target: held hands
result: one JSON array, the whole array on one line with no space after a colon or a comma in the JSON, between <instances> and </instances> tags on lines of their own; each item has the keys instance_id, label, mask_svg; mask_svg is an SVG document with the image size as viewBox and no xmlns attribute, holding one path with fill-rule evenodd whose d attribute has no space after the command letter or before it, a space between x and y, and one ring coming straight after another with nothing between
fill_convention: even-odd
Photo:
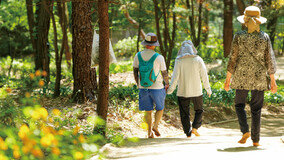
<instances>
[{"instance_id":1,"label":"held hands","mask_svg":"<svg viewBox=\"0 0 284 160\"><path fill-rule=\"evenodd\" d=\"M167 91L169 87L169 84L165 84L165 90Z\"/></svg>"}]
</instances>

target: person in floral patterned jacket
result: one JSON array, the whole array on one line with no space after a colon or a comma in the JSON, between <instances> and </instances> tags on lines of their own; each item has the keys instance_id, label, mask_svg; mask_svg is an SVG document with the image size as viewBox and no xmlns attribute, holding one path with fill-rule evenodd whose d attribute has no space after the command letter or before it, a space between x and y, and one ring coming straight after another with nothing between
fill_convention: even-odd
<instances>
[{"instance_id":1,"label":"person in floral patterned jacket","mask_svg":"<svg viewBox=\"0 0 284 160\"><path fill-rule=\"evenodd\" d=\"M245 9L244 15L237 17L238 21L242 23L246 26L246 30L240 31L235 34L232 43L230 57L227 68L227 77L223 88L227 91L231 88L236 90L235 103L235 107L238 118L240 129L243 134L242 138L238 141L243 145L250 136L253 142L253 146L259 146L260 134L261 108L263 107L264 95L264 91L269 90L273 93L277 93L277 87L274 75L276 71L276 62L270 39L267 33L260 31L259 25L266 22L266 18L260 16L260 9L254 6L250 6ZM251 95L250 106L252 118L251 129L251 134L249 131L249 126L248 126L245 108L246 99L249 91L251 91ZM231 81L231 77L233 74L232 83Z\"/></svg>"}]
</instances>

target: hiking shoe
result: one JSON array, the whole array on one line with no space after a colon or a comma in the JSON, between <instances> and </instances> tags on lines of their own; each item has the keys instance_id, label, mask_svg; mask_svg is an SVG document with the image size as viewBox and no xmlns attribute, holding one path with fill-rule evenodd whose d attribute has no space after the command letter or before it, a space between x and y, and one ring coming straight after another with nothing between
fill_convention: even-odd
<instances>
[{"instance_id":1,"label":"hiking shoe","mask_svg":"<svg viewBox=\"0 0 284 160\"><path fill-rule=\"evenodd\" d=\"M245 134L244 133L241 139L242 140L240 140L237 142L243 144L246 143L247 140L250 136L250 134L251 133L247 132Z\"/></svg>"},{"instance_id":2,"label":"hiking shoe","mask_svg":"<svg viewBox=\"0 0 284 160\"><path fill-rule=\"evenodd\" d=\"M257 142L255 142L254 141L253 146L257 147L261 145Z\"/></svg>"},{"instance_id":3,"label":"hiking shoe","mask_svg":"<svg viewBox=\"0 0 284 160\"><path fill-rule=\"evenodd\" d=\"M191 132L193 133L191 134L194 134L196 136L200 136L200 135L197 131L197 129L193 128Z\"/></svg>"},{"instance_id":4,"label":"hiking shoe","mask_svg":"<svg viewBox=\"0 0 284 160\"><path fill-rule=\"evenodd\" d=\"M154 128L151 129L155 132L154 133L157 137L161 136L160 132L156 129Z\"/></svg>"}]
</instances>

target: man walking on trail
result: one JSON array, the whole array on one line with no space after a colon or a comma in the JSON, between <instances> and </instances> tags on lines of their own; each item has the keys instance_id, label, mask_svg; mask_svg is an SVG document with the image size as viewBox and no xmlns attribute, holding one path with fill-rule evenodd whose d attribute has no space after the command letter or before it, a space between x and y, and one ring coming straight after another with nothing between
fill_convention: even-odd
<instances>
[{"instance_id":1,"label":"man walking on trail","mask_svg":"<svg viewBox=\"0 0 284 160\"><path fill-rule=\"evenodd\" d=\"M166 91L169 86L168 75L164 58L163 56L155 52L154 50L156 46L159 46L159 41L158 43L157 36L153 33L148 33L145 38L146 39L140 43L145 46L146 50L139 52L135 55L133 65L134 77L138 87L139 87L139 111L145 111L145 119L148 126L148 138L154 138L153 130L156 136L160 136L158 129L158 125L162 117L165 103ZM154 103L155 105L155 122L152 128L152 112L154 109ZM165 87L163 84L163 79L165 83Z\"/></svg>"},{"instance_id":2,"label":"man walking on trail","mask_svg":"<svg viewBox=\"0 0 284 160\"><path fill-rule=\"evenodd\" d=\"M170 86L167 92L170 95L175 89L178 84L177 94L181 120L184 132L189 139L193 133L196 136L200 136L197 130L202 124L203 102L202 84L201 79L206 90L210 98L212 92L210 86L208 77L206 67L202 58L197 55L197 51L191 41L188 40L183 42L181 47L176 57L175 64ZM193 124L192 123L193 128L191 130L190 113L190 109L189 107L191 101L194 105L195 114Z\"/></svg>"},{"instance_id":3,"label":"man walking on trail","mask_svg":"<svg viewBox=\"0 0 284 160\"><path fill-rule=\"evenodd\" d=\"M225 82L224 89L228 92L230 85L231 74L233 78L231 85L231 89L236 89L235 103L235 107L238 118L241 131L243 135L239 142L243 145L250 136L253 142L253 146L259 146L260 134L261 110L263 106L264 96L264 91L271 89L272 94L277 92L277 87L274 75L276 71L276 65L275 58L269 36L265 32L261 31L259 25L266 22L266 18L260 16L260 9L254 6L250 6L245 9L244 15L237 17L238 21L242 23L247 27L246 30L240 31L236 33L233 39L230 56L227 69L227 77ZM251 97L250 106L252 118L251 129L251 134L250 134L246 116L245 105L247 97L249 91L251 91Z\"/></svg>"}]
</instances>

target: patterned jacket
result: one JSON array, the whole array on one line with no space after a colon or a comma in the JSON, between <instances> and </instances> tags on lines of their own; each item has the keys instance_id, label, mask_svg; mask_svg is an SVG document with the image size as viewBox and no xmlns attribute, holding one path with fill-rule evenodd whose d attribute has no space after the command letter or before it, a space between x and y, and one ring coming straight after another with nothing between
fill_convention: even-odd
<instances>
[{"instance_id":1,"label":"patterned jacket","mask_svg":"<svg viewBox=\"0 0 284 160\"><path fill-rule=\"evenodd\" d=\"M235 34L233 40L231 47L231 51L227 69L233 76L231 87L232 89L249 90L261 90L259 91L269 90L267 83L266 75L274 74L276 71L276 63L274 54L269 36L264 31L249 33L245 30L244 31L240 31Z\"/></svg>"}]
</instances>

